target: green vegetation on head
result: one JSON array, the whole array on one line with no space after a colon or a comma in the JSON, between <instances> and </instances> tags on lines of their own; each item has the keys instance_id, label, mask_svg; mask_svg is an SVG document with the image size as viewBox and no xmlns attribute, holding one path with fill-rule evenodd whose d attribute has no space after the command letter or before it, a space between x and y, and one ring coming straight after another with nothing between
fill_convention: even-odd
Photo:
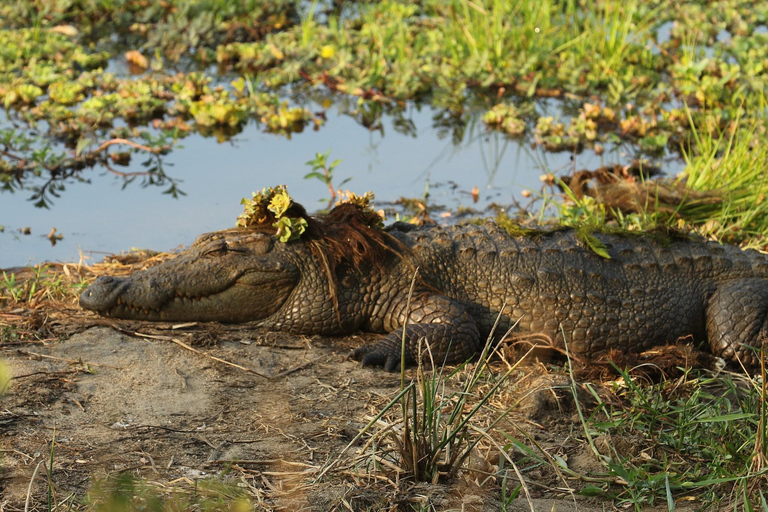
<instances>
[{"instance_id":1,"label":"green vegetation on head","mask_svg":"<svg viewBox=\"0 0 768 512\"><path fill-rule=\"evenodd\" d=\"M253 192L253 199L243 198L241 202L244 206L244 212L238 218L237 227L256 227L271 226L277 229L275 234L281 242L286 243L293 240L297 240L306 231L308 224L303 207L294 202L287 192L287 188L283 184L276 187L263 188L261 192Z\"/></svg>"},{"instance_id":2,"label":"green vegetation on head","mask_svg":"<svg viewBox=\"0 0 768 512\"><path fill-rule=\"evenodd\" d=\"M299 239L310 227L311 219L302 205L293 201L284 184L274 187L264 188L259 192L253 192L252 199L243 198L241 202L245 210L238 218L236 226L261 229L268 228L276 228L275 236L284 243ZM362 225L375 229L382 229L384 217L383 212L374 210L373 205L374 193L369 191L361 196L349 191L344 191L339 194L339 199L331 213L323 219L324 224L342 222L348 225L352 217L356 218L357 227Z\"/></svg>"}]
</instances>

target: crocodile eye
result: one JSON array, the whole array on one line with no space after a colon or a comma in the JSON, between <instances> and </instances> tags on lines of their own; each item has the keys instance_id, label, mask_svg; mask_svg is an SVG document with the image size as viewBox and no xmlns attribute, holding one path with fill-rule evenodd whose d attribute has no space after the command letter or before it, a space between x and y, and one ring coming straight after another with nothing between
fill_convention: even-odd
<instances>
[{"instance_id":1,"label":"crocodile eye","mask_svg":"<svg viewBox=\"0 0 768 512\"><path fill-rule=\"evenodd\" d=\"M265 254L271 251L273 247L273 242L272 237L263 233L249 233L245 235L237 238L226 248L230 251L247 252L249 251L256 254Z\"/></svg>"},{"instance_id":2,"label":"crocodile eye","mask_svg":"<svg viewBox=\"0 0 768 512\"><path fill-rule=\"evenodd\" d=\"M229 249L227 244L224 240L220 240L215 242L208 245L203 252L202 256L204 257L206 256L226 253Z\"/></svg>"},{"instance_id":3,"label":"crocodile eye","mask_svg":"<svg viewBox=\"0 0 768 512\"><path fill-rule=\"evenodd\" d=\"M271 251L273 247L273 240L268 236L260 236L256 238L249 244L254 252L258 254L265 254Z\"/></svg>"}]
</instances>

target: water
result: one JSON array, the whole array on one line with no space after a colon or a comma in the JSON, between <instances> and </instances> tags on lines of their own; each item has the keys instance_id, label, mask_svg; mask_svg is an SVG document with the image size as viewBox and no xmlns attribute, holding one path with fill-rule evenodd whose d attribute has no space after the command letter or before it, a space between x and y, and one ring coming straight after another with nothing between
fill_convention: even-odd
<instances>
[{"instance_id":1,"label":"water","mask_svg":"<svg viewBox=\"0 0 768 512\"><path fill-rule=\"evenodd\" d=\"M77 262L81 253L91 262L102 260L103 256L137 248L165 251L191 243L199 233L232 227L242 210L240 199L263 187L286 184L292 196L312 211L326 207L329 195L325 183L303 177L311 170L306 164L316 153L331 150L330 160L343 160L334 173L336 185L349 176L353 179L341 187L360 193L373 189L378 204L404 197L421 197L429 181L430 202L453 210L460 205L483 208L490 203L509 204L525 189L537 191L542 187L538 177L549 169L561 172L570 168L595 168L604 162L590 151L577 155L544 153L530 149L529 143L512 141L504 135L486 131L480 122L471 129L460 146L454 146L449 137L441 139L432 121L433 111L428 108L410 112L418 137L396 133L390 120L384 118L384 132L370 132L347 116L329 114L328 122L320 130L294 134L292 139L262 132L252 124L230 142L218 143L213 137L189 136L163 160L167 175L182 181L178 187L187 194L177 199L162 194L163 187L141 187L137 182L123 188L123 179L99 168L82 171L90 183L71 182L50 209L35 208L28 199L30 192L0 193L0 224L6 227L0 235L0 267L4 268L48 261ZM55 246L45 237L53 227L64 236ZM143 155L138 154L128 171L140 171ZM476 186L480 191L479 203L474 205L469 192ZM30 227L31 235L21 235L17 229ZM620 161L619 155L604 157L608 162Z\"/></svg>"}]
</instances>

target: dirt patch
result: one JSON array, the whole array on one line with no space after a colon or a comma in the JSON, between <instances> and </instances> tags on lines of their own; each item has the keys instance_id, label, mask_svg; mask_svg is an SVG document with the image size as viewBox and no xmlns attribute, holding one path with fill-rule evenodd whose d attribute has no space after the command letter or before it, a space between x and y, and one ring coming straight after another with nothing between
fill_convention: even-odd
<instances>
[{"instance_id":1,"label":"dirt patch","mask_svg":"<svg viewBox=\"0 0 768 512\"><path fill-rule=\"evenodd\" d=\"M127 322L84 328L95 321L78 312L72 322L53 325L54 330L83 331L41 342L18 342L2 345L0 355L15 376L6 394L0 400L1 510L45 510L48 486L44 468L53 460L52 485L58 501L81 502L93 483L115 475L133 475L164 489L183 487L195 489L199 482L212 478L244 489L260 510L500 510L503 484L511 493L517 482L511 469L507 480L494 477L499 467L498 449L488 444L470 457L469 468L452 481L436 484L413 483L392 468L381 466L375 472L358 451L367 439L362 438L320 482L313 481L322 466L337 455L399 390L400 376L377 369L364 369L347 357L351 349L364 342L365 337L309 338L212 325L198 325L178 332L163 326ZM578 455L579 465L591 464L582 442L572 435L577 424L565 377L551 375L538 365L517 373L490 405L498 411L517 403L516 411L496 430L516 434L522 428L533 441L557 456ZM568 494L558 489L578 487L578 482L567 481L547 467L526 472L527 491L507 506L514 510L590 510L610 508L610 503Z\"/></svg>"},{"instance_id":2,"label":"dirt patch","mask_svg":"<svg viewBox=\"0 0 768 512\"><path fill-rule=\"evenodd\" d=\"M276 375L302 365L299 370L272 380L221 363L167 341L137 338L105 327L96 327L63 341L25 349L7 350L3 355L15 379L3 401L3 489L6 506L24 503L29 482L37 463L49 456L51 440L55 434L54 474L60 493L83 492L92 476L129 471L166 480L185 478L192 480L221 471L231 461L273 471L297 470L293 463L319 465L341 444L349 441L361 425L353 419L366 415L372 393L387 395L400 383L395 376L358 368L341 353L299 345L294 350L239 342L226 342L205 351L213 356L225 357L262 374ZM37 480L34 496L45 495L44 479Z\"/></svg>"}]
</instances>

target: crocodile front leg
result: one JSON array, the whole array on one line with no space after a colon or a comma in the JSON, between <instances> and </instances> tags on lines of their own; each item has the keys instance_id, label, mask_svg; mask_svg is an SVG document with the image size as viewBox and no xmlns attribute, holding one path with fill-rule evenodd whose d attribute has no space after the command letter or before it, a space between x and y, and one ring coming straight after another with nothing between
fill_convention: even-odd
<instances>
[{"instance_id":1,"label":"crocodile front leg","mask_svg":"<svg viewBox=\"0 0 768 512\"><path fill-rule=\"evenodd\" d=\"M401 346L404 323L405 325L405 366L412 366L418 362L419 342L424 338L428 344L435 364L464 362L477 354L482 348L480 336L476 323L461 304L445 296L433 294L422 294L412 299L407 324L405 320L405 311L392 321L394 329L379 342L358 348L352 356L357 360L362 361L363 366L383 366L386 371L398 371L401 365Z\"/></svg>"}]
</instances>

